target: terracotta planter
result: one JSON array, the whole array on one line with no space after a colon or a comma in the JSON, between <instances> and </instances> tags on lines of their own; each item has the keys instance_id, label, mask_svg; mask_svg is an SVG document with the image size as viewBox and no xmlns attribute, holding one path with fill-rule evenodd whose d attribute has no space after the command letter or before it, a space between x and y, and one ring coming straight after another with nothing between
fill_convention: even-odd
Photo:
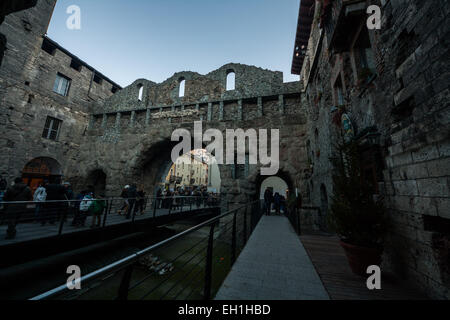
<instances>
[{"instance_id":1,"label":"terracotta planter","mask_svg":"<svg viewBox=\"0 0 450 320\"><path fill-rule=\"evenodd\" d=\"M344 248L349 264L353 272L358 275L366 276L367 267L373 265L381 266L383 249L371 248L363 247L350 244L343 241L340 241L341 246Z\"/></svg>"}]
</instances>

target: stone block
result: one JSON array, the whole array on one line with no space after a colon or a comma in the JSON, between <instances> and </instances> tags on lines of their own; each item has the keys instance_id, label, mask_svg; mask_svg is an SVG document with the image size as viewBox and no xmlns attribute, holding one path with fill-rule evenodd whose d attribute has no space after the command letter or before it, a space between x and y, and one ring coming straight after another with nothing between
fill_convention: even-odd
<instances>
[{"instance_id":1,"label":"stone block","mask_svg":"<svg viewBox=\"0 0 450 320\"><path fill-rule=\"evenodd\" d=\"M405 181L394 181L393 183L396 194L400 195L409 196L415 196L419 195L418 187L416 181L414 180L407 180Z\"/></svg>"},{"instance_id":2,"label":"stone block","mask_svg":"<svg viewBox=\"0 0 450 320\"><path fill-rule=\"evenodd\" d=\"M448 183L449 178L445 177L443 178L437 178L421 179L417 180L417 185L419 192L420 196L431 197L446 197L450 196L450 191Z\"/></svg>"}]
</instances>

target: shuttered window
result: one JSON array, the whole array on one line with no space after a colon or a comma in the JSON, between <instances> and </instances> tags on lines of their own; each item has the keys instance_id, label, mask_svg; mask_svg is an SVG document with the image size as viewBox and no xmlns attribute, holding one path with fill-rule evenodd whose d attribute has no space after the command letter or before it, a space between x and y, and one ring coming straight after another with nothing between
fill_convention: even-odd
<instances>
[{"instance_id":1,"label":"shuttered window","mask_svg":"<svg viewBox=\"0 0 450 320\"><path fill-rule=\"evenodd\" d=\"M55 118L49 117L47 117L42 137L48 139L56 141L58 137L62 122L61 120Z\"/></svg>"}]
</instances>

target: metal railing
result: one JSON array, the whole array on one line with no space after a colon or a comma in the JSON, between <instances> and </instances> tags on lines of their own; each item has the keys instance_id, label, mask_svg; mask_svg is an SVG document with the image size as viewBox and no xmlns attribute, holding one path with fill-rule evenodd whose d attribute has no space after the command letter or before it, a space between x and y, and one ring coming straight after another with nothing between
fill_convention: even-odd
<instances>
[{"instance_id":1,"label":"metal railing","mask_svg":"<svg viewBox=\"0 0 450 320\"><path fill-rule=\"evenodd\" d=\"M286 215L297 234L300 235L302 234L302 223L305 223L306 221L301 222L301 211L304 210L311 210L316 211L317 214L316 219L319 219L321 215L321 210L319 207L309 206L303 206L300 208L296 207L288 209ZM320 224L318 220L314 223L319 226Z\"/></svg>"},{"instance_id":2,"label":"metal railing","mask_svg":"<svg viewBox=\"0 0 450 320\"><path fill-rule=\"evenodd\" d=\"M124 223L132 223L141 220L182 213L200 209L220 207L220 196L169 196L162 197L128 198L130 199L118 198L83 200L47 201L43 202L0 202L0 232L5 232L10 239L27 240L49 236L56 236L89 228L104 228L108 226ZM95 201L101 206L94 205ZM88 218L93 220L87 222Z\"/></svg>"},{"instance_id":3,"label":"metal railing","mask_svg":"<svg viewBox=\"0 0 450 320\"><path fill-rule=\"evenodd\" d=\"M262 215L262 208L261 201L255 201L232 209L225 213L181 232L165 240L137 252L127 257L84 276L72 284L81 284L81 290L69 290L67 283L31 299L36 300L54 299L58 300L73 299L82 299L151 300L162 300L166 299L175 300L210 300L216 293L260 219Z\"/></svg>"}]
</instances>

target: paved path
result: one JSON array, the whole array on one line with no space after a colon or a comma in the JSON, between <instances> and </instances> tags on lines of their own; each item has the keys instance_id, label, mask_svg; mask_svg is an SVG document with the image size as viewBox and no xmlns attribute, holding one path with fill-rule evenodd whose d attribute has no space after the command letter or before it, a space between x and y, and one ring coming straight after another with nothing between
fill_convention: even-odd
<instances>
[{"instance_id":1,"label":"paved path","mask_svg":"<svg viewBox=\"0 0 450 320\"><path fill-rule=\"evenodd\" d=\"M215 300L328 300L329 297L314 267L303 246L287 218L279 216L263 216L240 255L216 296Z\"/></svg>"}]
</instances>

